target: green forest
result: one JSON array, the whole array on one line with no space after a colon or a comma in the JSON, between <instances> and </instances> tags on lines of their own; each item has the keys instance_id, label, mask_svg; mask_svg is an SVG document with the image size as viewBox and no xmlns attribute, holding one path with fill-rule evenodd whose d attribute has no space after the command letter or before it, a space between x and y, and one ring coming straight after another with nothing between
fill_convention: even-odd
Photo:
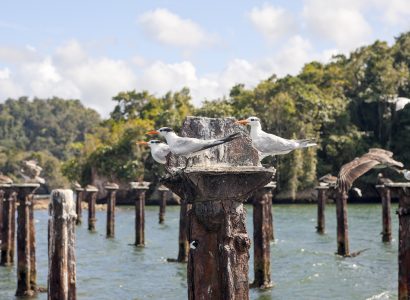
<instances>
[{"instance_id":1,"label":"green forest","mask_svg":"<svg viewBox=\"0 0 410 300\"><path fill-rule=\"evenodd\" d=\"M200 107L194 107L188 87L178 91L171 91L160 97L154 95L140 87L131 91L121 91L113 97L115 107L108 118L103 120L94 110L86 108L79 100L66 100L58 98L29 100L24 97L17 99L8 99L0 105L0 166L2 173L18 179L19 163L22 159L35 158L44 169L43 174L50 188L66 186L75 181L87 185L96 174L113 181L125 182L143 178L148 181L157 181L164 169L152 160L147 149L137 146L135 141L148 140L145 131L164 126L171 126L177 131L187 115L246 118L252 115L260 117L264 130L286 138L317 138L318 147L299 150L276 158L278 190L288 192L291 198L295 198L297 192L315 186L317 178L327 173L336 175L341 165L366 152L371 147L379 147L393 151L396 158L410 168L410 105L396 112L394 100L397 96L410 98L410 32L398 36L392 46L381 40L357 49L348 56L337 55L327 64L316 62L307 63L298 75L279 78L274 74L253 88L247 88L242 84L234 85L225 98L204 101ZM362 180L372 180L371 176Z\"/></svg>"}]
</instances>

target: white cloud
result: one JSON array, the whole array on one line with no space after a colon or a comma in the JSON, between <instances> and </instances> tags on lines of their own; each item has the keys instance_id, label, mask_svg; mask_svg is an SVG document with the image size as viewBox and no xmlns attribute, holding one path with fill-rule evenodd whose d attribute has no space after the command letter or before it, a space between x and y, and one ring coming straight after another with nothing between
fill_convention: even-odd
<instances>
[{"instance_id":1,"label":"white cloud","mask_svg":"<svg viewBox=\"0 0 410 300\"><path fill-rule=\"evenodd\" d=\"M383 0L373 0L375 5L378 7L382 14L382 18L385 23L389 25L398 25L403 27L403 30L408 30L410 26L410 1L406 0L391 0L387 1Z\"/></svg>"},{"instance_id":2,"label":"white cloud","mask_svg":"<svg viewBox=\"0 0 410 300\"><path fill-rule=\"evenodd\" d=\"M2 80L9 79L10 77L10 72L9 68L3 68L5 69L0 69L0 80Z\"/></svg>"},{"instance_id":3,"label":"white cloud","mask_svg":"<svg viewBox=\"0 0 410 300\"><path fill-rule=\"evenodd\" d=\"M370 35L372 33L372 29L366 20L360 9L363 4L363 1L342 1L338 0L334 1L320 0L306 0L303 12L303 16L307 24L307 28L315 33L317 37L324 38L335 43L338 48L344 50L351 50L356 47L360 46L369 41Z\"/></svg>"},{"instance_id":4,"label":"white cloud","mask_svg":"<svg viewBox=\"0 0 410 300\"><path fill-rule=\"evenodd\" d=\"M251 10L249 14L249 18L255 27L264 35L266 39L270 41L274 41L281 37L294 31L296 26L294 21L292 15L280 7L275 7L266 3L263 7L255 7Z\"/></svg>"},{"instance_id":5,"label":"white cloud","mask_svg":"<svg viewBox=\"0 0 410 300\"><path fill-rule=\"evenodd\" d=\"M159 9L147 12L139 16L138 22L142 27L148 37L152 38L161 43L168 45L186 48L195 48L201 46L212 44L214 39L197 24L189 19L184 19L166 9Z\"/></svg>"}]
</instances>

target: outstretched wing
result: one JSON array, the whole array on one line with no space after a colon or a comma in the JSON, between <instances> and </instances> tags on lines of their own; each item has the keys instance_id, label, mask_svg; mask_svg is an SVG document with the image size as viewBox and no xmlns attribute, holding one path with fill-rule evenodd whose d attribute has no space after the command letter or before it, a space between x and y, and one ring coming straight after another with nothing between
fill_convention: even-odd
<instances>
[{"instance_id":1,"label":"outstretched wing","mask_svg":"<svg viewBox=\"0 0 410 300\"><path fill-rule=\"evenodd\" d=\"M363 156L356 159L342 166L342 167L338 175L337 186L339 190L347 192L351 187L353 183L356 179L364 174L376 166L380 164L380 162L370 157Z\"/></svg>"}]
</instances>

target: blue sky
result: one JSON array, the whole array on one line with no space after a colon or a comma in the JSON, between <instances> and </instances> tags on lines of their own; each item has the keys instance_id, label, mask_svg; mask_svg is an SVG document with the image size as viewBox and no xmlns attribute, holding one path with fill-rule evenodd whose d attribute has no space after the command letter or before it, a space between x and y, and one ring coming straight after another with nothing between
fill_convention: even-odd
<instances>
[{"instance_id":1,"label":"blue sky","mask_svg":"<svg viewBox=\"0 0 410 300\"><path fill-rule=\"evenodd\" d=\"M243 83L250 87L273 74L281 76L298 73L303 64L313 60L328 61L332 54L348 52L377 39L393 42L395 36L410 29L410 0L353 0L231 1L122 1L0 1L0 101L21 96L76 98L106 116L113 107L112 97L122 90L147 90L159 96L170 90L178 90L185 86L190 88L194 103L198 104L205 99L214 99L226 95L234 84Z\"/></svg>"}]
</instances>

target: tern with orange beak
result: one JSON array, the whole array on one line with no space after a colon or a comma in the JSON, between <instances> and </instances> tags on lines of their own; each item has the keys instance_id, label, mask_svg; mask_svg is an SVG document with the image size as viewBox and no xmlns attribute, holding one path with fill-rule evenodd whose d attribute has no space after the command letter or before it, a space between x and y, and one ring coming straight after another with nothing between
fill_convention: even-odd
<instances>
[{"instance_id":1,"label":"tern with orange beak","mask_svg":"<svg viewBox=\"0 0 410 300\"><path fill-rule=\"evenodd\" d=\"M195 138L183 137L178 136L171 128L167 127L163 127L159 129L148 132L146 134L158 134L165 138L169 147L171 152L176 155L183 156L188 158L192 155L198 154L196 153L225 143L233 140L240 137L240 132L234 133L226 137L220 139L216 139L204 140Z\"/></svg>"},{"instance_id":2,"label":"tern with orange beak","mask_svg":"<svg viewBox=\"0 0 410 300\"><path fill-rule=\"evenodd\" d=\"M145 145L150 147L151 154L154 160L159 163L161 164L165 164L166 162L166 157L170 151L170 149L168 145L158 140L151 140L147 142L143 141L139 142L136 143L140 145Z\"/></svg>"},{"instance_id":3,"label":"tern with orange beak","mask_svg":"<svg viewBox=\"0 0 410 300\"><path fill-rule=\"evenodd\" d=\"M261 126L260 119L256 117L250 117L244 120L240 120L235 123L239 124L251 126L250 136L252 140L252 143L255 149L259 151L261 160L265 157L272 155L281 155L286 154L296 149L309 147L317 145L313 139L291 140L285 139L275 135L267 133L263 131Z\"/></svg>"}]
</instances>

